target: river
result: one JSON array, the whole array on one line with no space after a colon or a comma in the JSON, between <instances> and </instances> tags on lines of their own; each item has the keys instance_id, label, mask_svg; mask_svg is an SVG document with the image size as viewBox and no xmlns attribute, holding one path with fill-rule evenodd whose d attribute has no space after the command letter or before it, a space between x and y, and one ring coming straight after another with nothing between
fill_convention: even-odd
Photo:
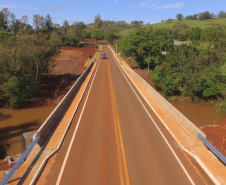
<instances>
[{"instance_id":1,"label":"river","mask_svg":"<svg viewBox=\"0 0 226 185\"><path fill-rule=\"evenodd\" d=\"M11 145L10 149L7 151L7 155L15 155L19 153L22 153L21 141L21 137L22 133L30 131L36 131L41 125L53 110L56 106L49 106L45 107L38 108L24 109L19 110L5 109L0 108L0 142L3 143L7 143Z\"/></svg>"},{"instance_id":2,"label":"river","mask_svg":"<svg viewBox=\"0 0 226 185\"><path fill-rule=\"evenodd\" d=\"M207 103L188 102L169 102L186 117L198 127L206 126L208 125L212 125L217 122L223 118L224 117L217 113L216 114L216 109L215 111L216 105Z\"/></svg>"},{"instance_id":3,"label":"river","mask_svg":"<svg viewBox=\"0 0 226 185\"><path fill-rule=\"evenodd\" d=\"M7 143L12 144L6 155L15 155L22 152L21 143L21 134L25 132L37 130L56 106L49 106L47 107L36 108L28 109L15 110L9 109L0 109L0 143ZM223 118L222 116L216 113L215 109L215 105L211 104L198 103L194 102L169 102L183 114L198 127L202 126L211 125Z\"/></svg>"}]
</instances>

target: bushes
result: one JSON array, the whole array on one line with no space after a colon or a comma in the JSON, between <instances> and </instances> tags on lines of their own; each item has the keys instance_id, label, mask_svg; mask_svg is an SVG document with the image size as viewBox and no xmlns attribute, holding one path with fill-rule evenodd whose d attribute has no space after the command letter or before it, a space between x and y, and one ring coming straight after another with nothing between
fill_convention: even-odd
<instances>
[{"instance_id":1,"label":"bushes","mask_svg":"<svg viewBox=\"0 0 226 185\"><path fill-rule=\"evenodd\" d=\"M6 41L2 41L1 45L4 45L4 48L1 48L0 53L0 90L2 90L4 96L8 102L11 107L15 106L26 98L34 96L38 87L38 85L42 79L48 72L53 55L54 56L60 52L60 43L58 37L51 35L46 35L41 33L37 33L32 35L10 36Z\"/></svg>"},{"instance_id":2,"label":"bushes","mask_svg":"<svg viewBox=\"0 0 226 185\"><path fill-rule=\"evenodd\" d=\"M7 98L8 101L10 105L10 107L12 107L26 99L35 95L35 91L36 89L34 85L32 85L29 79L14 77L16 76L11 76L8 80L8 82L3 84L2 89L2 90Z\"/></svg>"}]
</instances>

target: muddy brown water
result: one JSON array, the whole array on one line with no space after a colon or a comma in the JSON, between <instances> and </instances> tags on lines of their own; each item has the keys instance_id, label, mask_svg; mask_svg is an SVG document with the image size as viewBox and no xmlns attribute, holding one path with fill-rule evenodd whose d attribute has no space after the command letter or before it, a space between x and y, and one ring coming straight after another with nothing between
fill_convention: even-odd
<instances>
[{"instance_id":1,"label":"muddy brown water","mask_svg":"<svg viewBox=\"0 0 226 185\"><path fill-rule=\"evenodd\" d=\"M30 131L36 131L55 108L55 106L49 106L45 107L38 108L24 109L19 110L5 109L0 109L0 142L2 143L6 143L11 144L11 148L7 151L7 155L15 155L19 153L22 153L21 141L21 137L22 133Z\"/></svg>"},{"instance_id":2,"label":"muddy brown water","mask_svg":"<svg viewBox=\"0 0 226 185\"><path fill-rule=\"evenodd\" d=\"M0 142L7 143L11 144L11 146L6 155L15 155L22 152L21 141L21 137L22 133L30 131L34 131L38 129L45 120L48 117L55 107L56 106L50 106L46 107L27 109L18 110L4 109L0 109ZM215 109L215 105L211 104L206 104L191 102L169 102L176 108L198 127L209 125L213 125L215 121L216 122L223 118L221 115L216 113Z\"/></svg>"},{"instance_id":3,"label":"muddy brown water","mask_svg":"<svg viewBox=\"0 0 226 185\"><path fill-rule=\"evenodd\" d=\"M216 112L215 107L216 109L216 105L212 104L203 103L189 102L169 102L177 109L186 117L198 127L206 126L208 125L212 125L220 120L224 117L217 113Z\"/></svg>"}]
</instances>

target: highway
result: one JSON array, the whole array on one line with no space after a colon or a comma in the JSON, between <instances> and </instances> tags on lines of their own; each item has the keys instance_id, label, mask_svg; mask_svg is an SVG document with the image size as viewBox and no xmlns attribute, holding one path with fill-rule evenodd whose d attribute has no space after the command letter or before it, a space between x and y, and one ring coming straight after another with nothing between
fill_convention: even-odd
<instances>
[{"instance_id":1,"label":"highway","mask_svg":"<svg viewBox=\"0 0 226 185\"><path fill-rule=\"evenodd\" d=\"M97 64L88 86L62 145L60 149L54 156L55 160L49 173L46 179L46 185L55 184L66 185L70 184L83 185L151 185L171 184L176 185L196 184L200 185L205 184L213 184L209 178L189 157L184 154L182 150L137 90L116 62L107 46L102 44L103 52L107 53L107 59L101 59ZM42 174L36 184L41 184Z\"/></svg>"}]
</instances>

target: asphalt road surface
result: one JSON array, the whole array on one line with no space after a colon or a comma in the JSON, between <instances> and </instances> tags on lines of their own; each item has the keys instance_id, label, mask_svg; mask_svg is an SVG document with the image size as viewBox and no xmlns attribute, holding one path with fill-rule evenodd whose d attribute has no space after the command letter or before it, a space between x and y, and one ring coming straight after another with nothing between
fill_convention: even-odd
<instances>
[{"instance_id":1,"label":"asphalt road surface","mask_svg":"<svg viewBox=\"0 0 226 185\"><path fill-rule=\"evenodd\" d=\"M177 143L164 127L157 117L146 103L116 62L106 45L102 45L103 50L107 55L107 59L101 59L97 64L88 86L70 127L61 148L56 155L56 160L47 179L47 184L54 184L67 185L71 184L82 185L150 185L160 185L164 184L168 185L205 184L213 184L205 173L188 159L182 151Z\"/></svg>"}]
</instances>

